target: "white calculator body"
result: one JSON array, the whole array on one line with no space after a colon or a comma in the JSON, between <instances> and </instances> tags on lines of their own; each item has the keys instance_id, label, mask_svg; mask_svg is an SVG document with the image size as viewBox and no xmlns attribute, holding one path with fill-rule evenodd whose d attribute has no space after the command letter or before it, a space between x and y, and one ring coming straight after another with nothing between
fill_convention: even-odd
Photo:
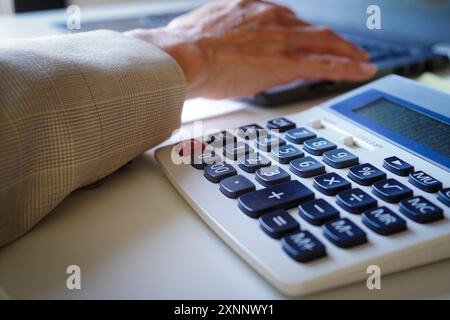
<instances>
[{"instance_id":1,"label":"white calculator body","mask_svg":"<svg viewBox=\"0 0 450 320\"><path fill-rule=\"evenodd\" d=\"M172 156L180 153L176 146L168 146L157 150L156 156L165 173L179 192L192 207L217 234L265 279L286 295L299 296L366 279L371 268L379 268L383 275L450 257L450 95L430 89L410 80L397 76L388 76L305 111L258 123L266 134L272 129L279 129L269 137L281 140L270 148L257 137L235 135L231 143L238 144L241 151L216 145L206 138L198 137L206 146L205 151L192 145L192 150L214 153L216 161L212 164L197 166L173 163ZM253 153L270 160L270 165L265 164L253 172L236 160ZM230 165L233 172L227 175L222 160ZM239 184L246 184L247 189L234 189ZM312 164L318 165L318 170L306 169ZM236 128L247 125L236 120ZM281 173L279 181L272 180ZM187 152L181 158L191 157Z\"/></svg>"}]
</instances>

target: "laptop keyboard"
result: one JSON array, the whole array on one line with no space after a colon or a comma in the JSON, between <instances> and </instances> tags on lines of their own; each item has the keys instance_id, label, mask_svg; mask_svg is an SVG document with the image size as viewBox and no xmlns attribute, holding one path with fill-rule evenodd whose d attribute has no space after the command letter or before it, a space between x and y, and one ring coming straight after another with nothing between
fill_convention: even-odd
<instances>
[{"instance_id":1,"label":"laptop keyboard","mask_svg":"<svg viewBox=\"0 0 450 320\"><path fill-rule=\"evenodd\" d=\"M192 170L203 170L204 178L219 186L217 191L229 198L236 199L241 213L258 220L260 229L270 237L281 240L281 248L293 259L302 263L326 256L328 245L349 248L368 242L367 233L348 217L341 217L339 211L362 216L361 222L371 231L384 236L408 230L406 220L421 224L443 219L442 204L448 206L450 202L450 188L443 189L440 181L395 156L386 157L383 163L360 163L358 157L344 148L338 147L337 142L320 137L312 130L296 126L295 122L283 117L268 121L265 129L255 123L241 127L235 132L224 131L204 137L203 141L194 139L183 142L177 146L180 155L191 157ZM413 193L416 188L429 193L438 193L435 203ZM384 169L397 176L409 176L408 185L401 183L394 178L388 178ZM292 177L313 177L312 189ZM321 226L323 236L319 238L307 230L312 226ZM285 210L298 208L298 219ZM396 212L386 207L383 202L396 204ZM251 174L251 179L239 174L239 169ZM333 196L333 202L322 199L321 195ZM370 192L363 191L359 186L372 186ZM327 173L327 166L339 170ZM282 169L281 164L288 165L288 169Z\"/></svg>"}]
</instances>

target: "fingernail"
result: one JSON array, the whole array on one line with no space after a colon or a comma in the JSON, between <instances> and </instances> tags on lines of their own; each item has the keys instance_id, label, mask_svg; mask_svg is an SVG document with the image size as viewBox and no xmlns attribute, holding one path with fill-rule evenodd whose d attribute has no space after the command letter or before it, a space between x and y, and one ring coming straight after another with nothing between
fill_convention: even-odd
<instances>
[{"instance_id":1,"label":"fingernail","mask_svg":"<svg viewBox=\"0 0 450 320\"><path fill-rule=\"evenodd\" d=\"M377 67L373 64L369 63L361 63L361 71L366 74L373 74L377 71Z\"/></svg>"}]
</instances>

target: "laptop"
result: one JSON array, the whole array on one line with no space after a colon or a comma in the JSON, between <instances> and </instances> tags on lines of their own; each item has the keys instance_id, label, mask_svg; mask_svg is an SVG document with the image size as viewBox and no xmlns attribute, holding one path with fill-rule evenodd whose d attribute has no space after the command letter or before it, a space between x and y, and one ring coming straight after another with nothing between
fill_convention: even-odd
<instances>
[{"instance_id":1,"label":"laptop","mask_svg":"<svg viewBox=\"0 0 450 320\"><path fill-rule=\"evenodd\" d=\"M298 0L277 1L292 8L301 18L316 24L329 25L341 35L369 52L371 61L379 67L377 78L391 73L407 76L412 76L428 70L435 70L443 67L448 64L450 53L450 1L444 0L429 1L421 0L400 0L396 1L380 0L375 1L357 0L318 0L314 1ZM299 79L290 83L275 87L245 99L259 105L272 106L296 101L310 97L325 95L333 92L347 90L362 83L323 81L308 81ZM142 15L83 23L83 31L94 30L99 28L123 31L135 28L150 28L163 26L179 15L185 13L190 10L184 10L147 15ZM380 29L368 29L366 22L370 15L367 11L368 5L377 5L380 9ZM65 24L60 24L61 28L65 28Z\"/></svg>"}]
</instances>

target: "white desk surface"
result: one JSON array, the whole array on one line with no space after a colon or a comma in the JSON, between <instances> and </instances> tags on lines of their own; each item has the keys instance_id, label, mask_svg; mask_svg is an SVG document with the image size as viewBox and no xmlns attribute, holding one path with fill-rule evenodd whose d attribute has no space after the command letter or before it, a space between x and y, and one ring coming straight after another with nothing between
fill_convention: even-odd
<instances>
[{"instance_id":1,"label":"white desk surface","mask_svg":"<svg viewBox=\"0 0 450 320\"><path fill-rule=\"evenodd\" d=\"M138 158L125 170L108 178L99 189L74 192L28 234L0 250L0 296L21 299L100 299L119 298L152 299L281 299L285 298L257 274L217 237L178 194L160 170L151 150ZM350 298L401 298L450 299L450 259L383 277L381 290L369 291L363 282L305 297L341 299ZM203 124L210 128L228 128L265 118L299 111L303 108L317 104L320 100L312 100L275 109L269 109L247 106L235 112L210 119ZM69 291L66 287L66 267L72 264L80 265L82 290ZM192 129L192 122L182 125L187 129ZM222 101L217 107L224 106Z\"/></svg>"}]
</instances>

